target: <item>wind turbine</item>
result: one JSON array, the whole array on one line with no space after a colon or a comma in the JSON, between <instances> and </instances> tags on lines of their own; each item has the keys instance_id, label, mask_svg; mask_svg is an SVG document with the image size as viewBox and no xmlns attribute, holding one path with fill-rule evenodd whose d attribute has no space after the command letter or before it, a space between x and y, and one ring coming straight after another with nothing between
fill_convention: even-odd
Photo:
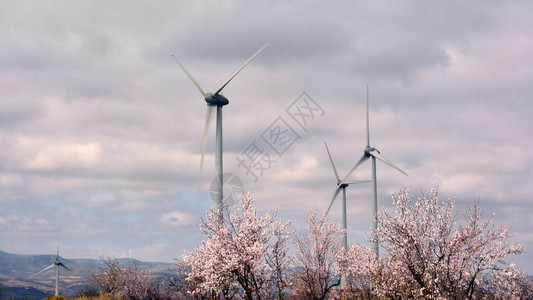
<instances>
[{"instance_id":1,"label":"wind turbine","mask_svg":"<svg viewBox=\"0 0 533 300\"><path fill-rule=\"evenodd\" d=\"M373 205L373 226L372 230L373 234L373 248L375 253L379 256L379 243L377 235L377 187L376 164L376 159L381 161L400 172L407 176L407 173L402 170L380 154L379 150L375 148L370 146L369 129L369 88L367 84L366 111L366 129L367 143L363 156L359 160L352 168L349 172L341 182L340 185L347 183L347 178L354 172L357 167L369 158L372 158L372 183Z\"/></svg>"},{"instance_id":2,"label":"wind turbine","mask_svg":"<svg viewBox=\"0 0 533 300\"><path fill-rule=\"evenodd\" d=\"M207 104L204 133L203 137L201 157L200 168L200 181L202 174L208 132L216 110L216 135L215 158L215 172L218 183L214 192L215 197L214 200L216 208L220 219L222 219L222 215L223 183L223 153L222 124L222 107L228 104L229 100L225 97L221 93L225 86L250 62L271 43L267 43L255 53L229 76L229 77L215 92L211 93L205 92L189 71L173 56L179 66L200 92L204 98Z\"/></svg>"},{"instance_id":3,"label":"wind turbine","mask_svg":"<svg viewBox=\"0 0 533 300\"><path fill-rule=\"evenodd\" d=\"M58 245L56 257L55 261L51 265L47 267L35 274L29 277L32 278L54 267L56 267L56 275L55 292L55 296L59 296L59 268L60 266L70 271L60 260L59 257L59 245Z\"/></svg>"},{"instance_id":4,"label":"wind turbine","mask_svg":"<svg viewBox=\"0 0 533 300\"><path fill-rule=\"evenodd\" d=\"M349 181L347 180L341 181L339 177L335 166L330 152L326 142L324 142L328 155L330 161L337 181L337 185L334 192L331 202L326 213L327 216L336 198L342 189L343 197L342 209L343 213L343 223L344 233L343 244L345 249L347 249L347 226L346 203L346 189L350 184L354 184L370 182L370 180L357 180Z\"/></svg>"}]
</instances>

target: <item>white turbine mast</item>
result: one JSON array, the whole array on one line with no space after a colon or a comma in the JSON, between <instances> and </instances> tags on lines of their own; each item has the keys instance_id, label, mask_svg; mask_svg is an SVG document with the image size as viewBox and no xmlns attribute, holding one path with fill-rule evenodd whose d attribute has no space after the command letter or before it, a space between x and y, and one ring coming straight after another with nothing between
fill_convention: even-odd
<instances>
[{"instance_id":1,"label":"white turbine mast","mask_svg":"<svg viewBox=\"0 0 533 300\"><path fill-rule=\"evenodd\" d=\"M267 43L255 53L229 76L229 77L214 93L205 92L189 71L173 56L179 66L196 87L202 95L207 104L203 139L200 166L200 182L202 176L206 145L207 143L207 136L216 110L216 135L215 158L215 174L218 181L217 189L214 192L214 199L216 210L219 215L219 219L222 220L223 178L223 148L222 113L222 108L229 103L228 99L222 95L222 91L231 80L249 63L271 43Z\"/></svg>"}]
</instances>

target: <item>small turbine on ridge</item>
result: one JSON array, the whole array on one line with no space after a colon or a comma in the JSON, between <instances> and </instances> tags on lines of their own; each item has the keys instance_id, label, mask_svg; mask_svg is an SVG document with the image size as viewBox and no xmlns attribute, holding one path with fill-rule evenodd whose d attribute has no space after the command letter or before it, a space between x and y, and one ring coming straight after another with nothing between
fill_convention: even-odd
<instances>
[{"instance_id":1,"label":"small turbine on ridge","mask_svg":"<svg viewBox=\"0 0 533 300\"><path fill-rule=\"evenodd\" d=\"M64 265L59 258L59 241L58 244L56 256L55 260L51 265L47 267L35 274L28 278L32 278L54 267L56 267L56 273L55 292L55 296L59 296L59 267L62 267L69 271L72 271Z\"/></svg>"},{"instance_id":2,"label":"small turbine on ridge","mask_svg":"<svg viewBox=\"0 0 533 300\"><path fill-rule=\"evenodd\" d=\"M220 219L222 219L223 182L223 150L222 127L222 107L228 104L229 100L220 93L232 79L249 63L271 43L267 43L255 53L229 76L229 77L214 93L205 92L189 71L173 56L180 67L187 76L197 88L204 98L207 104L204 133L203 137L201 157L200 168L200 182L202 176L206 145L207 143L207 136L216 110L216 135L215 158L215 173L218 183L214 192L214 202Z\"/></svg>"}]
</instances>

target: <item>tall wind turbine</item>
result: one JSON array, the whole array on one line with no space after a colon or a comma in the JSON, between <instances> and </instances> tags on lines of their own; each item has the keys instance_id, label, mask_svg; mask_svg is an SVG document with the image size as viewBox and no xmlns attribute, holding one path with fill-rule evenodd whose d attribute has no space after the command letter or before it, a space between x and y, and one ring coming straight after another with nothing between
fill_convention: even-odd
<instances>
[{"instance_id":1,"label":"tall wind turbine","mask_svg":"<svg viewBox=\"0 0 533 300\"><path fill-rule=\"evenodd\" d=\"M370 180L358 180L350 181L346 180L342 182L339 177L335 166L330 152L326 142L324 142L334 173L337 180L337 185L335 190L330 204L326 213L327 216L336 198L342 189L343 197L342 209L343 215L343 221L344 235L343 244L345 249L348 249L347 242L347 226L346 203L346 188L351 184L370 182Z\"/></svg>"},{"instance_id":2,"label":"tall wind turbine","mask_svg":"<svg viewBox=\"0 0 533 300\"><path fill-rule=\"evenodd\" d=\"M377 187L376 164L376 159L380 160L386 164L402 173L407 176L407 173L402 170L380 154L380 152L375 148L370 146L369 129L369 88L367 84L366 111L366 128L367 144L363 155L346 176L341 182L341 184L347 183L347 178L354 172L357 167L369 158L372 158L372 183L373 205L373 248L376 255L379 255L379 243L377 235Z\"/></svg>"},{"instance_id":3,"label":"tall wind turbine","mask_svg":"<svg viewBox=\"0 0 533 300\"><path fill-rule=\"evenodd\" d=\"M216 110L216 135L215 158L215 174L218 181L217 189L214 191L215 199L214 198L216 209L221 219L222 215L223 183L223 150L222 127L222 107L228 104L229 100L225 97L221 93L225 86L250 62L271 43L267 43L255 53L236 70L229 77L214 93L205 92L189 71L173 56L179 66L200 92L207 104L205 124L202 146L200 169L200 180L202 173L208 132Z\"/></svg>"},{"instance_id":4,"label":"tall wind turbine","mask_svg":"<svg viewBox=\"0 0 533 300\"><path fill-rule=\"evenodd\" d=\"M31 278L34 277L54 267L56 267L56 275L55 292L55 296L59 296L59 268L60 266L70 271L60 260L59 257L59 245L58 245L56 257L54 263L44 269L33 275L29 277Z\"/></svg>"}]
</instances>

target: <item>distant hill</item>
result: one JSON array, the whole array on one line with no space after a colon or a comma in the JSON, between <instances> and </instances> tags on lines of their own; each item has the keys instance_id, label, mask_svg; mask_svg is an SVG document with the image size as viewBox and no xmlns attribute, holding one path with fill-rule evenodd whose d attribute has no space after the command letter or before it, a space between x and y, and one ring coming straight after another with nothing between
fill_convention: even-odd
<instances>
[{"instance_id":1,"label":"distant hill","mask_svg":"<svg viewBox=\"0 0 533 300\"><path fill-rule=\"evenodd\" d=\"M43 297L43 295L49 295L54 293L55 285L55 269L51 269L37 276L30 278L29 277L45 268L53 263L55 259L55 255L25 255L8 253L0 250L0 295L5 298L31 298L38 299ZM67 259L60 256L60 260L71 270L70 272L62 268L60 270L60 294L67 296L73 296L88 285L90 276L104 266L101 260L91 259ZM136 265L140 271L149 272L157 276L165 276L165 274L176 274L176 269L175 265L170 263L144 262L138 260L126 258L117 259L121 266L127 266Z\"/></svg>"},{"instance_id":2,"label":"distant hill","mask_svg":"<svg viewBox=\"0 0 533 300\"><path fill-rule=\"evenodd\" d=\"M0 299L41 299L45 298L49 295L42 291L32 287L3 287L0 295Z\"/></svg>"}]
</instances>

